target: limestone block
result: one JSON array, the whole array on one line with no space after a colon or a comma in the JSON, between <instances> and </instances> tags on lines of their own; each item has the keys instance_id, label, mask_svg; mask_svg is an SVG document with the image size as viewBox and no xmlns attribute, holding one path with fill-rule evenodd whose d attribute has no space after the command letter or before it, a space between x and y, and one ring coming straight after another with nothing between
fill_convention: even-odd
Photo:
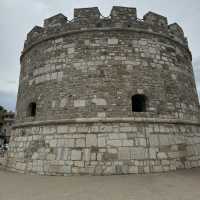
<instances>
[{"instance_id":1,"label":"limestone block","mask_svg":"<svg viewBox=\"0 0 200 200\"><path fill-rule=\"evenodd\" d=\"M157 148L149 148L149 155L150 159L156 159L157 152L160 150Z\"/></svg>"},{"instance_id":2,"label":"limestone block","mask_svg":"<svg viewBox=\"0 0 200 200\"><path fill-rule=\"evenodd\" d=\"M118 39L116 38L109 38L108 40L108 44L111 45L117 45L118 43Z\"/></svg>"},{"instance_id":3,"label":"limestone block","mask_svg":"<svg viewBox=\"0 0 200 200\"><path fill-rule=\"evenodd\" d=\"M49 142L50 147L56 147L57 145L57 140L55 139L50 140L50 144Z\"/></svg>"},{"instance_id":4,"label":"limestone block","mask_svg":"<svg viewBox=\"0 0 200 200\"><path fill-rule=\"evenodd\" d=\"M134 174L138 174L138 167L136 166L129 166L128 173Z\"/></svg>"},{"instance_id":5,"label":"limestone block","mask_svg":"<svg viewBox=\"0 0 200 200\"><path fill-rule=\"evenodd\" d=\"M159 135L159 139L161 147L163 145L169 145L169 135Z\"/></svg>"},{"instance_id":6,"label":"limestone block","mask_svg":"<svg viewBox=\"0 0 200 200\"><path fill-rule=\"evenodd\" d=\"M113 166L107 166L104 171L104 174L107 175L115 174L116 172L115 167Z\"/></svg>"},{"instance_id":7,"label":"limestone block","mask_svg":"<svg viewBox=\"0 0 200 200\"><path fill-rule=\"evenodd\" d=\"M159 146L159 140L158 135L149 135L149 140L150 146Z\"/></svg>"},{"instance_id":8,"label":"limestone block","mask_svg":"<svg viewBox=\"0 0 200 200\"><path fill-rule=\"evenodd\" d=\"M76 145L76 147L85 147L85 139L79 138L81 139L76 139L75 143Z\"/></svg>"},{"instance_id":9,"label":"limestone block","mask_svg":"<svg viewBox=\"0 0 200 200\"><path fill-rule=\"evenodd\" d=\"M64 148L63 147L61 148L57 148L57 152L56 157L57 160L63 160L64 158Z\"/></svg>"},{"instance_id":10,"label":"limestone block","mask_svg":"<svg viewBox=\"0 0 200 200\"><path fill-rule=\"evenodd\" d=\"M167 159L167 154L164 152L159 152L157 155L158 159Z\"/></svg>"},{"instance_id":11,"label":"limestone block","mask_svg":"<svg viewBox=\"0 0 200 200\"><path fill-rule=\"evenodd\" d=\"M56 159L56 155L54 154L48 154L46 158L48 160L55 160Z\"/></svg>"},{"instance_id":12,"label":"limestone block","mask_svg":"<svg viewBox=\"0 0 200 200\"><path fill-rule=\"evenodd\" d=\"M89 44L90 46L90 40L86 40L85 39L84 44L88 46Z\"/></svg>"},{"instance_id":13,"label":"limestone block","mask_svg":"<svg viewBox=\"0 0 200 200\"><path fill-rule=\"evenodd\" d=\"M57 128L57 133L67 133L68 131L68 126L63 125L59 125Z\"/></svg>"},{"instance_id":14,"label":"limestone block","mask_svg":"<svg viewBox=\"0 0 200 200\"><path fill-rule=\"evenodd\" d=\"M150 167L149 166L145 166L144 169L144 173L150 173Z\"/></svg>"},{"instance_id":15,"label":"limestone block","mask_svg":"<svg viewBox=\"0 0 200 200\"><path fill-rule=\"evenodd\" d=\"M62 72L58 72L57 75L57 79L58 81L62 81L63 77L63 72L61 71Z\"/></svg>"},{"instance_id":16,"label":"limestone block","mask_svg":"<svg viewBox=\"0 0 200 200\"><path fill-rule=\"evenodd\" d=\"M119 150L119 160L130 160L130 151L128 147L120 147Z\"/></svg>"},{"instance_id":17,"label":"limestone block","mask_svg":"<svg viewBox=\"0 0 200 200\"><path fill-rule=\"evenodd\" d=\"M112 126L106 126L104 125L103 127L103 125L99 127L99 131L101 132L108 133L112 131Z\"/></svg>"},{"instance_id":18,"label":"limestone block","mask_svg":"<svg viewBox=\"0 0 200 200\"><path fill-rule=\"evenodd\" d=\"M65 145L65 140L63 139L58 139L57 142L57 147L64 147Z\"/></svg>"},{"instance_id":19,"label":"limestone block","mask_svg":"<svg viewBox=\"0 0 200 200\"><path fill-rule=\"evenodd\" d=\"M121 140L108 140L107 143L107 145L119 147L123 145L122 144Z\"/></svg>"},{"instance_id":20,"label":"limestone block","mask_svg":"<svg viewBox=\"0 0 200 200\"><path fill-rule=\"evenodd\" d=\"M97 146L97 136L93 134L90 134L86 135L86 147Z\"/></svg>"},{"instance_id":21,"label":"limestone block","mask_svg":"<svg viewBox=\"0 0 200 200\"><path fill-rule=\"evenodd\" d=\"M34 154L33 152L32 159L34 160L39 158L39 155L36 151Z\"/></svg>"},{"instance_id":22,"label":"limestone block","mask_svg":"<svg viewBox=\"0 0 200 200\"><path fill-rule=\"evenodd\" d=\"M122 139L127 139L128 138L126 133L119 133L119 138ZM114 127L113 128L114 130ZM114 131L113 130L113 132L114 132Z\"/></svg>"},{"instance_id":23,"label":"limestone block","mask_svg":"<svg viewBox=\"0 0 200 200\"><path fill-rule=\"evenodd\" d=\"M56 101L54 99L52 102L52 108L55 108L56 104Z\"/></svg>"},{"instance_id":24,"label":"limestone block","mask_svg":"<svg viewBox=\"0 0 200 200\"><path fill-rule=\"evenodd\" d=\"M51 80L56 80L57 78L57 72L53 73L51 75Z\"/></svg>"},{"instance_id":25,"label":"limestone block","mask_svg":"<svg viewBox=\"0 0 200 200\"><path fill-rule=\"evenodd\" d=\"M148 40L140 40L139 39L138 44L142 46L146 46L148 42L146 41ZM135 42L134 40L133 42Z\"/></svg>"},{"instance_id":26,"label":"limestone block","mask_svg":"<svg viewBox=\"0 0 200 200\"><path fill-rule=\"evenodd\" d=\"M56 45L58 43L62 43L63 42L63 38L59 38L55 40Z\"/></svg>"},{"instance_id":27,"label":"limestone block","mask_svg":"<svg viewBox=\"0 0 200 200\"><path fill-rule=\"evenodd\" d=\"M84 168L85 166L85 162L83 161L74 161L74 166L76 166L80 168ZM81 173L81 170L80 171Z\"/></svg>"},{"instance_id":28,"label":"limestone block","mask_svg":"<svg viewBox=\"0 0 200 200\"><path fill-rule=\"evenodd\" d=\"M136 145L139 146L146 146L147 145L146 138L135 138Z\"/></svg>"},{"instance_id":29,"label":"limestone block","mask_svg":"<svg viewBox=\"0 0 200 200\"><path fill-rule=\"evenodd\" d=\"M132 127L120 127L120 131L123 132L132 132Z\"/></svg>"},{"instance_id":30,"label":"limestone block","mask_svg":"<svg viewBox=\"0 0 200 200\"><path fill-rule=\"evenodd\" d=\"M162 166L158 165L160 166L152 166L152 171L155 172L162 172L163 171Z\"/></svg>"},{"instance_id":31,"label":"limestone block","mask_svg":"<svg viewBox=\"0 0 200 200\"><path fill-rule=\"evenodd\" d=\"M131 159L139 160L143 160L148 159L148 153L146 148L140 147L131 147L130 149L131 155Z\"/></svg>"},{"instance_id":32,"label":"limestone block","mask_svg":"<svg viewBox=\"0 0 200 200\"><path fill-rule=\"evenodd\" d=\"M75 143L74 139L65 139L65 147L72 148L70 147L75 147Z\"/></svg>"},{"instance_id":33,"label":"limestone block","mask_svg":"<svg viewBox=\"0 0 200 200\"><path fill-rule=\"evenodd\" d=\"M69 126L69 133L75 133L76 131L76 127L75 126L71 126L70 128Z\"/></svg>"},{"instance_id":34,"label":"limestone block","mask_svg":"<svg viewBox=\"0 0 200 200\"><path fill-rule=\"evenodd\" d=\"M99 132L99 126L92 126L90 130L92 131L90 132L95 132L93 133Z\"/></svg>"},{"instance_id":35,"label":"limestone block","mask_svg":"<svg viewBox=\"0 0 200 200\"><path fill-rule=\"evenodd\" d=\"M98 137L98 147L105 147L106 145L106 141L105 137Z\"/></svg>"},{"instance_id":36,"label":"limestone block","mask_svg":"<svg viewBox=\"0 0 200 200\"><path fill-rule=\"evenodd\" d=\"M19 171L24 171L26 167L26 164L24 163L17 162L16 165L16 169L21 170Z\"/></svg>"},{"instance_id":37,"label":"limestone block","mask_svg":"<svg viewBox=\"0 0 200 200\"><path fill-rule=\"evenodd\" d=\"M97 159L97 154L95 153L91 153L91 159L92 161L96 161Z\"/></svg>"},{"instance_id":38,"label":"limestone block","mask_svg":"<svg viewBox=\"0 0 200 200\"><path fill-rule=\"evenodd\" d=\"M89 129L87 126L81 126L77 128L77 132L82 133L87 133Z\"/></svg>"},{"instance_id":39,"label":"limestone block","mask_svg":"<svg viewBox=\"0 0 200 200\"><path fill-rule=\"evenodd\" d=\"M68 54L73 54L75 51L76 50L72 47L70 48L68 48Z\"/></svg>"},{"instance_id":40,"label":"limestone block","mask_svg":"<svg viewBox=\"0 0 200 200\"><path fill-rule=\"evenodd\" d=\"M54 126L45 126L43 129L43 134L51 134L56 133L56 127Z\"/></svg>"},{"instance_id":41,"label":"limestone block","mask_svg":"<svg viewBox=\"0 0 200 200\"><path fill-rule=\"evenodd\" d=\"M98 112L97 115L97 117L101 118L105 118L106 117L106 113L104 112Z\"/></svg>"},{"instance_id":42,"label":"limestone block","mask_svg":"<svg viewBox=\"0 0 200 200\"><path fill-rule=\"evenodd\" d=\"M161 161L162 165L170 165L170 161L168 160L163 160Z\"/></svg>"},{"instance_id":43,"label":"limestone block","mask_svg":"<svg viewBox=\"0 0 200 200\"><path fill-rule=\"evenodd\" d=\"M66 160L70 160L70 150L67 148L64 149L64 154L63 159Z\"/></svg>"},{"instance_id":44,"label":"limestone block","mask_svg":"<svg viewBox=\"0 0 200 200\"><path fill-rule=\"evenodd\" d=\"M169 152L168 155L168 157L174 159L175 158L179 158L179 152Z\"/></svg>"},{"instance_id":45,"label":"limestone block","mask_svg":"<svg viewBox=\"0 0 200 200\"><path fill-rule=\"evenodd\" d=\"M110 134L109 135L109 139L120 139L119 135L120 136L118 133L112 133Z\"/></svg>"},{"instance_id":46,"label":"limestone block","mask_svg":"<svg viewBox=\"0 0 200 200\"><path fill-rule=\"evenodd\" d=\"M73 161L77 160L81 160L82 154L81 150L72 150L71 155L71 160L75 160Z\"/></svg>"},{"instance_id":47,"label":"limestone block","mask_svg":"<svg viewBox=\"0 0 200 200\"><path fill-rule=\"evenodd\" d=\"M108 148L108 153L112 154L116 154L117 153L117 149L115 148Z\"/></svg>"},{"instance_id":48,"label":"limestone block","mask_svg":"<svg viewBox=\"0 0 200 200\"><path fill-rule=\"evenodd\" d=\"M71 166L68 166L66 165L62 168L64 169L64 173L69 174L71 174Z\"/></svg>"},{"instance_id":49,"label":"limestone block","mask_svg":"<svg viewBox=\"0 0 200 200\"><path fill-rule=\"evenodd\" d=\"M133 146L134 144L133 140L122 140L122 146Z\"/></svg>"},{"instance_id":50,"label":"limestone block","mask_svg":"<svg viewBox=\"0 0 200 200\"><path fill-rule=\"evenodd\" d=\"M90 154L90 149L84 149L83 152L83 160L86 161L90 161L90 157L91 153Z\"/></svg>"},{"instance_id":51,"label":"limestone block","mask_svg":"<svg viewBox=\"0 0 200 200\"><path fill-rule=\"evenodd\" d=\"M92 103L93 103L99 106L106 106L107 104L106 100L101 98L94 98L93 100L92 98Z\"/></svg>"},{"instance_id":52,"label":"limestone block","mask_svg":"<svg viewBox=\"0 0 200 200\"><path fill-rule=\"evenodd\" d=\"M74 103L74 107L85 107L86 103L86 101L84 100L75 100Z\"/></svg>"}]
</instances>

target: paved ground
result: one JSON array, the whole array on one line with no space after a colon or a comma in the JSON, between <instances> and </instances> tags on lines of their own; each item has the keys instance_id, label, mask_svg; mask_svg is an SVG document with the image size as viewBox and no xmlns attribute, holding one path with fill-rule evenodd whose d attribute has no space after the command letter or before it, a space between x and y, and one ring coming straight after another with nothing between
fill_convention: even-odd
<instances>
[{"instance_id":1,"label":"paved ground","mask_svg":"<svg viewBox=\"0 0 200 200\"><path fill-rule=\"evenodd\" d=\"M142 175L116 176L94 177L90 176L58 177L44 177L18 174L0 171L0 200L200 200L200 169L195 169L191 170L187 170L164 174Z\"/></svg>"}]
</instances>

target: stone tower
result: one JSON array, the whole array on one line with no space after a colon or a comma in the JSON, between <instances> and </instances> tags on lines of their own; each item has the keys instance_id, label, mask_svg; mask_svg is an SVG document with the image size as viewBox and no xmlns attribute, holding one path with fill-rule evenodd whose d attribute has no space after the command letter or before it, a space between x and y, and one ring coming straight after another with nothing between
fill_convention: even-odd
<instances>
[{"instance_id":1,"label":"stone tower","mask_svg":"<svg viewBox=\"0 0 200 200\"><path fill-rule=\"evenodd\" d=\"M17 104L17 117L12 136L8 153L7 166L10 170L48 175L90 174L99 175L139 173L160 172L200 166L200 138L199 105L191 61L192 57L182 28L176 23L168 25L167 18L152 12L145 14L142 20L138 19L136 9L124 7L113 7L109 17L102 17L97 7L91 8L75 9L73 21L69 21L62 13L45 20L43 27L36 26L28 34L21 57L21 68Z\"/></svg>"}]
</instances>

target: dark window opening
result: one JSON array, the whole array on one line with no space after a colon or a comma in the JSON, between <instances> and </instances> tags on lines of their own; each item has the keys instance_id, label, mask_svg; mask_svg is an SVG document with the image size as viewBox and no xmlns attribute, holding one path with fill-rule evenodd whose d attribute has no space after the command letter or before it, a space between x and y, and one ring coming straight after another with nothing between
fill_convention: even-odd
<instances>
[{"instance_id":1,"label":"dark window opening","mask_svg":"<svg viewBox=\"0 0 200 200\"><path fill-rule=\"evenodd\" d=\"M132 96L132 112L146 112L146 99L147 99L145 95L141 95L137 94L137 95Z\"/></svg>"},{"instance_id":2,"label":"dark window opening","mask_svg":"<svg viewBox=\"0 0 200 200\"><path fill-rule=\"evenodd\" d=\"M32 117L36 116L36 104L37 103L33 102L29 104L28 113L28 115Z\"/></svg>"},{"instance_id":3,"label":"dark window opening","mask_svg":"<svg viewBox=\"0 0 200 200\"><path fill-rule=\"evenodd\" d=\"M97 27L99 28L103 26L102 25L101 23L97 23L96 26Z\"/></svg>"}]
</instances>

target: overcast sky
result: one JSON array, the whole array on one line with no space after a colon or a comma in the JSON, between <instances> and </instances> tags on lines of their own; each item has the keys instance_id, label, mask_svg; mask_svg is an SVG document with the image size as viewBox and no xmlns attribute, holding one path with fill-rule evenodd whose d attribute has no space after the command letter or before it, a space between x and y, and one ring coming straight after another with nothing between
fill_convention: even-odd
<instances>
[{"instance_id":1,"label":"overcast sky","mask_svg":"<svg viewBox=\"0 0 200 200\"><path fill-rule=\"evenodd\" d=\"M199 23L200 19L200 0L180 0L182 1L167 0L163 1L159 0L103 0L77 0L79 1L71 0L0 0L0 105L4 106L9 110L15 110L16 98L18 84L18 80L20 69L19 57L21 52L26 35L35 25L43 26L43 20L56 14L62 13L70 19L73 17L73 8L91 7L98 6L103 16L109 16L112 6L128 6L137 8L138 17L142 18L144 14L151 10L152 11L168 17L168 23L178 22L181 25L189 41L189 45L193 55L193 62L197 83L198 90L200 94L200 27Z\"/></svg>"}]
</instances>

